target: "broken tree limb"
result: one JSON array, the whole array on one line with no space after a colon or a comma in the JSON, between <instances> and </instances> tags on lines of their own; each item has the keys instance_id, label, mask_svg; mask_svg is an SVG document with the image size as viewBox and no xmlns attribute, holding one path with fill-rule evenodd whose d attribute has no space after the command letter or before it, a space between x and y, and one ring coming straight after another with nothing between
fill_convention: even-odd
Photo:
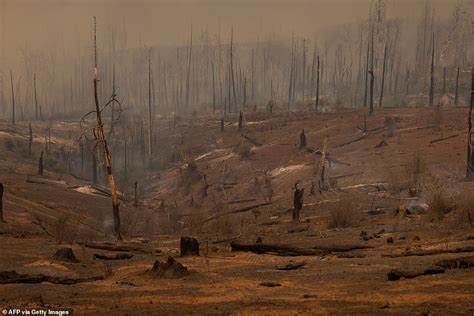
<instances>
[{"instance_id":1,"label":"broken tree limb","mask_svg":"<svg viewBox=\"0 0 474 316\"><path fill-rule=\"evenodd\" d=\"M445 269L444 269L440 267L431 267L427 269L420 271L407 271L391 270L387 275L388 280L391 281L396 281L401 279L402 278L415 278L420 276L427 275L441 274L445 272Z\"/></svg>"},{"instance_id":2,"label":"broken tree limb","mask_svg":"<svg viewBox=\"0 0 474 316\"><path fill-rule=\"evenodd\" d=\"M378 190L379 191L386 191L386 186L389 184L387 183L371 183L367 184L360 184L349 186L343 187L340 189L344 190L351 189L355 189L367 187L372 187Z\"/></svg>"},{"instance_id":3,"label":"broken tree limb","mask_svg":"<svg viewBox=\"0 0 474 316\"><path fill-rule=\"evenodd\" d=\"M139 247L127 246L126 245L118 246L114 245L110 243L105 243L101 244L85 242L77 242L77 244L81 245L88 248L105 250L119 252L137 252L147 254L151 254L155 252L151 250L147 250Z\"/></svg>"},{"instance_id":4,"label":"broken tree limb","mask_svg":"<svg viewBox=\"0 0 474 316\"><path fill-rule=\"evenodd\" d=\"M430 141L430 145L431 144L443 141L454 138L458 136L459 136L459 134L456 134L452 135L445 137L440 138Z\"/></svg>"},{"instance_id":5,"label":"broken tree limb","mask_svg":"<svg viewBox=\"0 0 474 316\"><path fill-rule=\"evenodd\" d=\"M69 285L78 283L95 281L104 279L104 276L82 277L67 277L51 276L40 274L34 275L24 274L20 274L15 271L0 271L0 284L23 283L36 283L49 282L55 284L64 284Z\"/></svg>"},{"instance_id":6,"label":"broken tree limb","mask_svg":"<svg viewBox=\"0 0 474 316\"><path fill-rule=\"evenodd\" d=\"M464 269L473 268L474 266L474 257L470 256L472 257L464 257L449 259L442 260L436 263L436 267L437 266L447 269Z\"/></svg>"},{"instance_id":7,"label":"broken tree limb","mask_svg":"<svg viewBox=\"0 0 474 316\"><path fill-rule=\"evenodd\" d=\"M367 134L363 134L363 135L358 137L354 139L338 145L333 148L339 148L356 142L364 139L369 135Z\"/></svg>"},{"instance_id":8,"label":"broken tree limb","mask_svg":"<svg viewBox=\"0 0 474 316\"><path fill-rule=\"evenodd\" d=\"M250 202L254 202L258 199L244 199L240 200L237 200L229 201L228 204L237 204Z\"/></svg>"},{"instance_id":9,"label":"broken tree limb","mask_svg":"<svg viewBox=\"0 0 474 316\"><path fill-rule=\"evenodd\" d=\"M93 257L97 260L123 260L130 259L134 256L132 254L126 253L120 253L113 255L104 255L95 253Z\"/></svg>"},{"instance_id":10,"label":"broken tree limb","mask_svg":"<svg viewBox=\"0 0 474 316\"><path fill-rule=\"evenodd\" d=\"M399 134L405 132L416 131L416 130L432 128L436 127L436 125L428 125L424 126L412 127L408 128L400 129L397 131Z\"/></svg>"},{"instance_id":11,"label":"broken tree limb","mask_svg":"<svg viewBox=\"0 0 474 316\"><path fill-rule=\"evenodd\" d=\"M236 209L225 213L219 214L214 215L204 221L204 223L205 223L223 216L232 214L246 212L252 210L256 208L273 204L273 202L262 202L264 203L260 203Z\"/></svg>"},{"instance_id":12,"label":"broken tree limb","mask_svg":"<svg viewBox=\"0 0 474 316\"><path fill-rule=\"evenodd\" d=\"M259 254L273 254L283 256L303 256L326 255L335 252L347 252L353 250L371 248L371 247L363 245L345 245L321 246L317 246L309 248L301 248L283 245L278 245L258 243L254 244L240 244L236 242L231 242L232 251L240 251L253 252Z\"/></svg>"},{"instance_id":13,"label":"broken tree limb","mask_svg":"<svg viewBox=\"0 0 474 316\"><path fill-rule=\"evenodd\" d=\"M282 265L277 266L277 269L280 270L295 270L306 265L306 262L302 261L303 262L291 262L291 260L288 264Z\"/></svg>"},{"instance_id":14,"label":"broken tree limb","mask_svg":"<svg viewBox=\"0 0 474 316\"><path fill-rule=\"evenodd\" d=\"M425 256L441 254L448 253L457 253L474 252L474 246L463 246L465 247L460 247L452 249L439 249L425 250L421 249L411 250L404 251L403 253L395 254L382 255L382 256L389 257L395 257L416 256Z\"/></svg>"},{"instance_id":15,"label":"broken tree limb","mask_svg":"<svg viewBox=\"0 0 474 316\"><path fill-rule=\"evenodd\" d=\"M332 176L331 179L338 179L346 177L358 176L364 174L364 172L353 172L355 173L351 173L339 175Z\"/></svg>"}]
</instances>

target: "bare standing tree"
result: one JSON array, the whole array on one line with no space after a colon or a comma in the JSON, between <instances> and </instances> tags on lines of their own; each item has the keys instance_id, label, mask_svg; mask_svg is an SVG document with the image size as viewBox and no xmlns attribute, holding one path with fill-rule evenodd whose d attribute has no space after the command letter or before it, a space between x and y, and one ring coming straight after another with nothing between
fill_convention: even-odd
<instances>
[{"instance_id":1,"label":"bare standing tree","mask_svg":"<svg viewBox=\"0 0 474 316\"><path fill-rule=\"evenodd\" d=\"M12 73L12 70L10 70L11 83L12 97L12 123L14 126L15 122L15 102L14 89Z\"/></svg>"},{"instance_id":2,"label":"bare standing tree","mask_svg":"<svg viewBox=\"0 0 474 316\"><path fill-rule=\"evenodd\" d=\"M472 178L474 174L474 157L472 143L472 113L474 105L474 67L472 67L471 72L471 88L470 103L470 107L468 115L468 135L467 162L467 168L466 177L468 178Z\"/></svg>"},{"instance_id":3,"label":"bare standing tree","mask_svg":"<svg viewBox=\"0 0 474 316\"><path fill-rule=\"evenodd\" d=\"M370 65L370 70L368 73L370 76L370 90L369 109L369 115L373 115L374 110L373 107L374 86L374 35L374 28L372 24L371 31L371 48L370 61L371 67Z\"/></svg>"},{"instance_id":4,"label":"bare standing tree","mask_svg":"<svg viewBox=\"0 0 474 316\"><path fill-rule=\"evenodd\" d=\"M460 69L461 68L457 67L456 79L455 84L455 90L454 105L458 106L458 91L459 75Z\"/></svg>"},{"instance_id":5,"label":"bare standing tree","mask_svg":"<svg viewBox=\"0 0 474 316\"><path fill-rule=\"evenodd\" d=\"M94 35L93 39L94 43L94 68L93 79L94 97L95 109L84 115L81 121L81 126L85 122L85 118L89 115L94 114L96 115L96 125L92 128L96 141L94 148L99 144L101 144L103 149L103 154L104 164L107 170L108 180L112 202L114 225L114 230L117 240L121 242L122 238L120 228L120 212L119 208L120 204L118 199L114 177L111 162L111 158L104 130L104 125L102 119L102 112L111 104L117 103L120 107L120 102L115 99L115 95L112 96L105 106L100 107L98 97L98 76L97 53L96 19L94 16ZM86 130L81 134L81 138L85 136Z\"/></svg>"},{"instance_id":6,"label":"bare standing tree","mask_svg":"<svg viewBox=\"0 0 474 316\"><path fill-rule=\"evenodd\" d=\"M0 183L0 222L6 223L5 222L3 214L3 198L4 188L2 183Z\"/></svg>"},{"instance_id":7,"label":"bare standing tree","mask_svg":"<svg viewBox=\"0 0 474 316\"><path fill-rule=\"evenodd\" d=\"M435 49L435 45L434 40L435 42L434 31L432 34L432 50L431 59L430 78L430 83L429 102L429 106L432 107L433 107L434 101L434 61Z\"/></svg>"}]
</instances>

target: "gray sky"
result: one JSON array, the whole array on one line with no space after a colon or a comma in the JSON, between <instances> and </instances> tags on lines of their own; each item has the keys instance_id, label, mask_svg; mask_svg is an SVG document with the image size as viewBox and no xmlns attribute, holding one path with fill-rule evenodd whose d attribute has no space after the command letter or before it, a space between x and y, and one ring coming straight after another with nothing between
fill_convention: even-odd
<instances>
[{"instance_id":1,"label":"gray sky","mask_svg":"<svg viewBox=\"0 0 474 316\"><path fill-rule=\"evenodd\" d=\"M212 33L217 32L220 20L222 37L227 39L233 24L237 41L252 41L259 39L270 38L273 29L277 37L288 37L292 32L309 37L316 32L333 25L349 23L364 18L368 15L370 0L0 0L0 36L3 63L19 56L19 48L24 47L30 49L64 46L67 53L75 51L78 45L85 48L90 42L92 18L95 14L98 19L99 42L102 30L112 26L123 36L125 25L128 46L149 45L173 45L185 43L189 34L190 25L193 24L196 34L200 34L200 29L208 25ZM388 17L399 17L418 18L422 13L425 0L388 0ZM433 0L437 17L445 17L450 15L454 5L459 0Z\"/></svg>"}]
</instances>

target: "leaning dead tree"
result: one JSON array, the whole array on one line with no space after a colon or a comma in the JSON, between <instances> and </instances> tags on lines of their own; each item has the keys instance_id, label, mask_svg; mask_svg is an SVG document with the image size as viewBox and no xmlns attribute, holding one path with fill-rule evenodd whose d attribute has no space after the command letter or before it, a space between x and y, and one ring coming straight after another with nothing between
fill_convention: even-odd
<instances>
[{"instance_id":1,"label":"leaning dead tree","mask_svg":"<svg viewBox=\"0 0 474 316\"><path fill-rule=\"evenodd\" d=\"M96 21L96 17L94 17L94 35L93 39L94 51L94 66L93 81L94 97L95 109L89 112L82 117L81 124L85 123L88 116L92 114L96 114L96 124L92 129L95 140L95 149L98 145L102 145L104 164L107 170L108 180L112 202L114 225L114 231L118 241L122 240L120 229L120 215L118 198L111 162L111 157L107 142L102 119L102 113L108 106L112 104L112 108L116 102L120 107L120 103L113 94L109 101L101 108L99 104L98 95L98 76L97 53ZM87 130L81 134L81 138L86 135Z\"/></svg>"}]
</instances>

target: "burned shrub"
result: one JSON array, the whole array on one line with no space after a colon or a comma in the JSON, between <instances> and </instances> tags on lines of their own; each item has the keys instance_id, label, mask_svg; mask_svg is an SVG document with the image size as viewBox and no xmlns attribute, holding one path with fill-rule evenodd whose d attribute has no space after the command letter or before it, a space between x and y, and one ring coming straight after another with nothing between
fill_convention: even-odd
<instances>
[{"instance_id":1,"label":"burned shrub","mask_svg":"<svg viewBox=\"0 0 474 316\"><path fill-rule=\"evenodd\" d=\"M347 195L341 196L340 200L332 204L330 208L329 218L328 225L329 228L346 228L351 227L355 224L360 207L360 202L358 198L355 194L345 194Z\"/></svg>"},{"instance_id":2,"label":"burned shrub","mask_svg":"<svg viewBox=\"0 0 474 316\"><path fill-rule=\"evenodd\" d=\"M233 148L233 151L240 156L241 159L246 159L250 157L251 153L251 145L247 142L243 140L241 143Z\"/></svg>"},{"instance_id":3,"label":"burned shrub","mask_svg":"<svg viewBox=\"0 0 474 316\"><path fill-rule=\"evenodd\" d=\"M430 199L428 203L430 212L435 218L440 220L444 218L445 215L449 213L454 209L454 205L451 197L447 195L445 191L441 189L436 189L431 195Z\"/></svg>"}]
</instances>

